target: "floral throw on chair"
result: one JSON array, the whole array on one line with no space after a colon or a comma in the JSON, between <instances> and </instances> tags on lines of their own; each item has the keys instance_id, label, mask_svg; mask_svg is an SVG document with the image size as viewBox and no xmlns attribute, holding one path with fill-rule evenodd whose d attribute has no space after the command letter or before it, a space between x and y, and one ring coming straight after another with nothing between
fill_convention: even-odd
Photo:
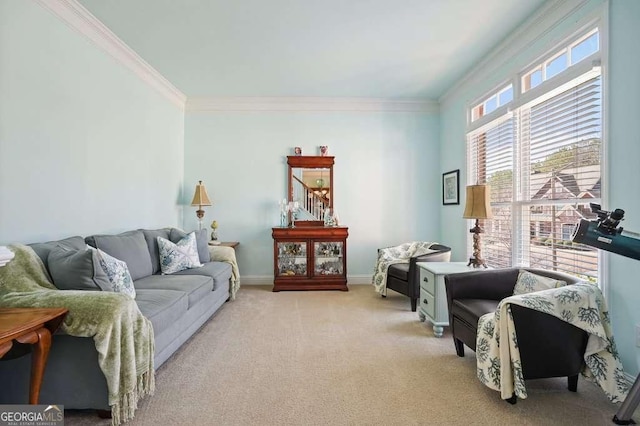
<instances>
[{"instance_id":1,"label":"floral throw on chair","mask_svg":"<svg viewBox=\"0 0 640 426\"><path fill-rule=\"evenodd\" d=\"M494 312L484 315L479 319L476 343L477 375L481 382L490 388L501 392L502 399L510 399L514 397L525 399L527 395L522 372L522 365L513 318L511 312L511 305L518 305L554 316L587 332L588 336L583 368L581 372L583 376L599 385L612 402L620 402L624 400L628 387L616 349L606 303L598 286L586 283L581 283L562 287L511 296L502 300Z\"/></svg>"}]
</instances>

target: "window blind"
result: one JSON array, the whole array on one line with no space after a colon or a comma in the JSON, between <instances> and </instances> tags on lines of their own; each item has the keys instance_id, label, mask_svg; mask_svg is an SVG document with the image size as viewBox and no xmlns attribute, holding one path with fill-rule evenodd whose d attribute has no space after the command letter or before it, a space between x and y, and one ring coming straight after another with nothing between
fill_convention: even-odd
<instances>
[{"instance_id":1,"label":"window blind","mask_svg":"<svg viewBox=\"0 0 640 426\"><path fill-rule=\"evenodd\" d=\"M493 267L528 266L566 272L595 280L597 276L598 258L595 249L572 243L570 237L576 223L583 218L590 219L594 217L589 208L589 202L601 203L601 161L602 101L601 76L577 78L558 93L548 93L468 134L468 157L469 183L488 183L491 187L491 203L494 218L484 223L483 255L488 264Z\"/></svg>"},{"instance_id":2,"label":"window blind","mask_svg":"<svg viewBox=\"0 0 640 426\"><path fill-rule=\"evenodd\" d=\"M595 217L590 211L589 202L601 202L601 138L602 116L601 76L596 76L541 102L534 101L520 110L522 156L521 227L520 238L522 242L517 253L517 263L548 269L557 270L596 279L598 266L597 251L589 247L572 243L570 238L574 225L584 218L591 219Z\"/></svg>"},{"instance_id":3,"label":"window blind","mask_svg":"<svg viewBox=\"0 0 640 426\"><path fill-rule=\"evenodd\" d=\"M482 221L481 226L486 230L483 239L483 257L488 264L495 267L507 267L511 265L512 253L512 206L514 179L514 156L516 129L516 121L512 114L508 114L484 128L477 131L469 137L469 166L475 179L472 183L488 183L491 187L491 202L493 216L492 220Z\"/></svg>"}]
</instances>

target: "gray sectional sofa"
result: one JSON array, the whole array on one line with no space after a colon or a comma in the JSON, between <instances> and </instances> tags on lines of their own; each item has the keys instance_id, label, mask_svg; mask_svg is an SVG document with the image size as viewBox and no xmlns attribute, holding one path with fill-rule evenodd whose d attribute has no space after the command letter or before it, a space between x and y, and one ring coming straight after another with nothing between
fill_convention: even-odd
<instances>
[{"instance_id":1,"label":"gray sectional sofa","mask_svg":"<svg viewBox=\"0 0 640 426\"><path fill-rule=\"evenodd\" d=\"M62 240L30 245L47 266L48 254L55 246L62 246L77 250L84 250L88 244L126 262L134 283L137 304L142 314L150 320L153 326L155 342L155 369L159 367L217 311L229 298L229 286L231 275L231 266L226 263L210 261L205 229L197 234L198 253L203 266L169 275L162 275L159 261L157 235L175 242L185 234L176 228L153 230L137 230L115 235L96 235L85 238L73 237ZM88 409L109 410L107 384L98 363L98 356L92 339L75 337L63 334L56 334L53 339L40 396L40 404L62 404L67 409ZM28 394L30 363L30 355L0 362L0 374L3 384L0 388L0 404L26 403Z\"/></svg>"}]
</instances>

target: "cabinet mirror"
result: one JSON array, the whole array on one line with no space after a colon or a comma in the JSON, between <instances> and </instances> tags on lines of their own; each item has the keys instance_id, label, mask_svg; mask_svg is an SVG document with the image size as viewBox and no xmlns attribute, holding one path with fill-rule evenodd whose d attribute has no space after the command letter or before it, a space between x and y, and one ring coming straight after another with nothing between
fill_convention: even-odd
<instances>
[{"instance_id":1,"label":"cabinet mirror","mask_svg":"<svg viewBox=\"0 0 640 426\"><path fill-rule=\"evenodd\" d=\"M303 225L323 225L325 211L329 209L333 213L333 192L334 188L333 174L334 156L287 156L288 170L288 202L297 202L296 224Z\"/></svg>"}]
</instances>

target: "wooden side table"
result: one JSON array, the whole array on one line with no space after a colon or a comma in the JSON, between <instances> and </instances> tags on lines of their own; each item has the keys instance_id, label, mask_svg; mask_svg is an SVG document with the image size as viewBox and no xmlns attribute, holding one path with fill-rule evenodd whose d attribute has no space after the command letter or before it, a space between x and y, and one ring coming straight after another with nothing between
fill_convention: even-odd
<instances>
[{"instance_id":1,"label":"wooden side table","mask_svg":"<svg viewBox=\"0 0 640 426\"><path fill-rule=\"evenodd\" d=\"M217 246L223 246L230 247L234 249L241 243L239 242L219 242L218 244L214 244L211 242L209 242L209 245L214 247Z\"/></svg>"},{"instance_id":2,"label":"wooden side table","mask_svg":"<svg viewBox=\"0 0 640 426\"><path fill-rule=\"evenodd\" d=\"M32 360L29 397L29 404L38 404L40 390L51 343L51 336L57 330L68 311L64 308L0 308L0 359L12 348L14 340L20 343L34 345Z\"/></svg>"}]
</instances>

